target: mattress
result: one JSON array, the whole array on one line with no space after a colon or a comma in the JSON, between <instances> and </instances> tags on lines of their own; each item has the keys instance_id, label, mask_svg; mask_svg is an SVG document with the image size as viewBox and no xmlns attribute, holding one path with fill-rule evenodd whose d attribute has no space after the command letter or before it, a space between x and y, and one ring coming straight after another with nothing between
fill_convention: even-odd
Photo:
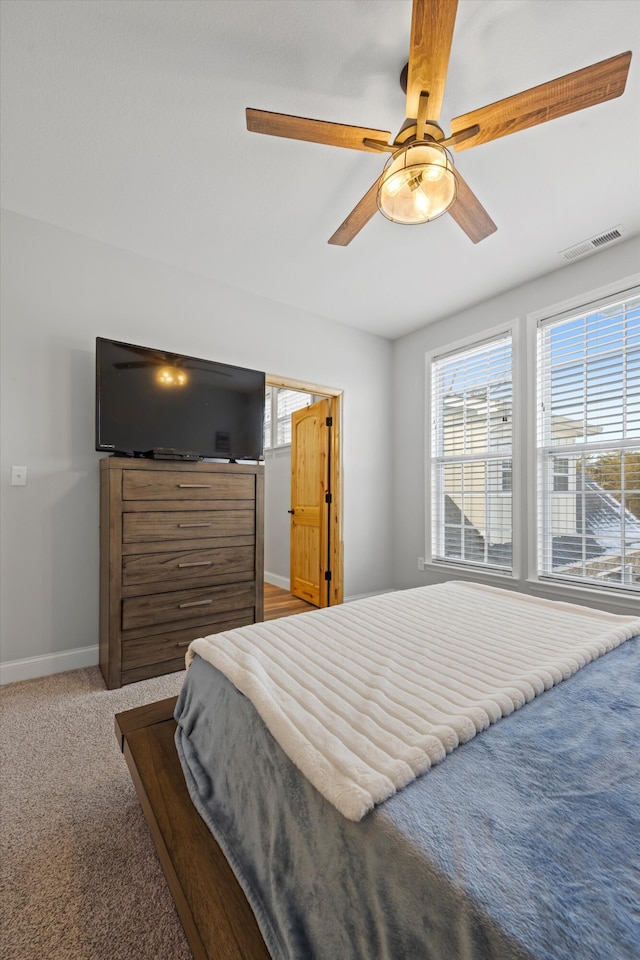
<instances>
[{"instance_id":1,"label":"mattress","mask_svg":"<svg viewBox=\"0 0 640 960\"><path fill-rule=\"evenodd\" d=\"M225 853L248 897L273 960L579 960L636 960L640 954L640 730L640 641L632 638L453 751L445 760L399 791L358 822L348 820L313 787L281 749L248 699L216 667L195 656L176 707L176 744L192 800Z\"/></svg>"}]
</instances>

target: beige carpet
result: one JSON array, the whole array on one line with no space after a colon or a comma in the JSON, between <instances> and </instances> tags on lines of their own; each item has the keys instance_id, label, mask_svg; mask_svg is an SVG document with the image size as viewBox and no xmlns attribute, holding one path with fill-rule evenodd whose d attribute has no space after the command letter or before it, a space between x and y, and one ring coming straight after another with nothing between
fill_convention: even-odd
<instances>
[{"instance_id":1,"label":"beige carpet","mask_svg":"<svg viewBox=\"0 0 640 960\"><path fill-rule=\"evenodd\" d=\"M114 735L114 713L178 693L184 674L174 674L107 692L97 667L8 685L0 689L0 957L5 960L187 960L192 958L124 762Z\"/></svg>"}]
</instances>

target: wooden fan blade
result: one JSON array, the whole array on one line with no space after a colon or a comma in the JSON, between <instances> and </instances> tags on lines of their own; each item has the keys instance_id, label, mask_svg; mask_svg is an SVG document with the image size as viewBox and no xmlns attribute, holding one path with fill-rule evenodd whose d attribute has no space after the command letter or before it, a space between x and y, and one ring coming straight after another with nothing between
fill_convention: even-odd
<instances>
[{"instance_id":1,"label":"wooden fan blade","mask_svg":"<svg viewBox=\"0 0 640 960\"><path fill-rule=\"evenodd\" d=\"M406 117L413 119L417 119L421 91L428 94L428 108L429 120L437 121L440 116L455 21L457 8L457 0L413 0L406 98Z\"/></svg>"},{"instance_id":2,"label":"wooden fan blade","mask_svg":"<svg viewBox=\"0 0 640 960\"><path fill-rule=\"evenodd\" d=\"M377 211L377 195L379 179L378 177L372 186L328 241L329 244L347 246L360 231L369 221Z\"/></svg>"},{"instance_id":3,"label":"wooden fan blade","mask_svg":"<svg viewBox=\"0 0 640 960\"><path fill-rule=\"evenodd\" d=\"M365 140L389 142L392 132L309 119L266 111L247 108L246 113L247 130L254 132L274 136L372 152L379 152L379 147L366 145Z\"/></svg>"},{"instance_id":4,"label":"wooden fan blade","mask_svg":"<svg viewBox=\"0 0 640 960\"><path fill-rule=\"evenodd\" d=\"M460 151L516 132L620 96L624 91L632 53L626 52L602 61L456 118L451 123L452 134L474 125L479 125L479 132L474 136L454 144L454 150Z\"/></svg>"},{"instance_id":5,"label":"wooden fan blade","mask_svg":"<svg viewBox=\"0 0 640 960\"><path fill-rule=\"evenodd\" d=\"M460 174L456 168L455 173L458 184L458 195L455 202L448 212L451 217L475 244L486 238L498 229L486 211Z\"/></svg>"}]
</instances>

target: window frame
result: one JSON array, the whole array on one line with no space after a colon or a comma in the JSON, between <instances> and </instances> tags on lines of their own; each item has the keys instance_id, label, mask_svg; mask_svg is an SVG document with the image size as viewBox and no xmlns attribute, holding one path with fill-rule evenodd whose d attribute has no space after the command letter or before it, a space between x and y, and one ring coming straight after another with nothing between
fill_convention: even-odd
<instances>
[{"instance_id":1,"label":"window frame","mask_svg":"<svg viewBox=\"0 0 640 960\"><path fill-rule=\"evenodd\" d=\"M613 607L617 606L616 599L622 604L632 598L638 599L638 590L634 587L606 585L606 580L599 582L585 578L566 576L541 569L540 557L543 546L540 539L540 532L545 523L545 507L548 511L548 504L542 504L538 495L539 448L538 433L538 379L539 373L538 356L539 332L541 327L589 314L618 301L627 300L640 296L640 275L635 275L627 279L560 303L541 311L528 315L529 331L527 346L529 373L529 408L531 412L528 425L530 430L529 457L533 467L531 471L532 476L527 493L527 501L530 505L529 541L530 545L526 564L528 582L538 588L550 593L574 594L580 601L586 597L606 598L607 604ZM613 444L595 442L582 452L596 453L613 451ZM555 488L555 472L549 492ZM558 446L558 452L562 453L566 447ZM640 437L638 443L632 442L633 447L640 445Z\"/></svg>"},{"instance_id":2,"label":"window frame","mask_svg":"<svg viewBox=\"0 0 640 960\"><path fill-rule=\"evenodd\" d=\"M303 394L310 399L308 403L297 409L304 409L304 407L312 405L322 398L315 394L303 389L294 389L293 387L277 386L267 383L265 391L265 401L267 392L270 391L270 404L265 403L265 428L266 426L266 409L270 406L270 428L271 440L277 440L279 424L286 419L290 419L290 414L288 418L278 417L278 395L282 392ZM266 429L265 432L265 453L275 451L288 449L291 445L291 440L283 443L272 442L267 446L266 437Z\"/></svg>"},{"instance_id":3,"label":"window frame","mask_svg":"<svg viewBox=\"0 0 640 960\"><path fill-rule=\"evenodd\" d=\"M425 418L422 480L424 519L424 556L417 559L417 571L429 571L426 582L435 583L453 578L481 582L496 586L508 586L537 597L592 606L625 615L637 615L638 593L620 589L602 588L595 584L582 585L575 582L563 582L537 576L538 545L537 532L537 471L527 466L536 464L537 436L536 397L537 365L536 346L538 321L568 311L587 309L590 304L640 292L640 272L635 272L561 300L547 303L544 307L512 315L501 324L464 336L459 336L462 320L451 324L458 333L450 340L441 335L438 346L426 351L422 411ZM513 395L513 568L511 576L478 568L473 570L458 564L431 560L431 494L430 471L431 439L430 407L431 385L431 358L490 338L508 330L512 333L514 386Z\"/></svg>"},{"instance_id":4,"label":"window frame","mask_svg":"<svg viewBox=\"0 0 640 960\"><path fill-rule=\"evenodd\" d=\"M603 588L599 585L567 581L538 575L538 551L537 468L528 472L524 494L525 502L536 507L527 513L526 542L527 546L523 564L525 575L523 582L527 591L538 596L595 606L621 613L634 613L633 604L637 609L637 592L621 589ZM525 343L527 376L525 405L527 409L534 412L526 420L528 462L537 466L537 349L538 323L550 318L588 310L593 307L623 297L636 295L640 290L640 273L636 273L531 312L526 315L526 339Z\"/></svg>"},{"instance_id":5,"label":"window frame","mask_svg":"<svg viewBox=\"0 0 640 960\"><path fill-rule=\"evenodd\" d=\"M499 582L518 580L521 574L520 546L521 542L521 504L520 487L523 450L521 424L521 404L516 385L520 382L521 356L519 323L517 318L506 323L484 330L479 334L464 337L426 352L425 357L425 393L423 406L425 418L424 482L425 534L425 557L418 560L419 569L429 569L455 574L461 578ZM432 545L432 400L433 379L432 374L433 362L451 355L488 343L502 337L511 337L512 409L511 469L512 527L512 564L510 570L478 563L434 556Z\"/></svg>"}]
</instances>

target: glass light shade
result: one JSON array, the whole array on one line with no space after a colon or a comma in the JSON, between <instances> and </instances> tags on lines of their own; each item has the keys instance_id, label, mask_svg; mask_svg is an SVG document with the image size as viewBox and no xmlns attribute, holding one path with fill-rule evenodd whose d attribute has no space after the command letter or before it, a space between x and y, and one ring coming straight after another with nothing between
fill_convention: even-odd
<instances>
[{"instance_id":1,"label":"glass light shade","mask_svg":"<svg viewBox=\"0 0 640 960\"><path fill-rule=\"evenodd\" d=\"M457 182L449 152L435 141L418 141L401 148L389 158L379 182L377 197L378 208L387 219L404 224L424 223L440 216L450 208L457 196Z\"/></svg>"}]
</instances>

